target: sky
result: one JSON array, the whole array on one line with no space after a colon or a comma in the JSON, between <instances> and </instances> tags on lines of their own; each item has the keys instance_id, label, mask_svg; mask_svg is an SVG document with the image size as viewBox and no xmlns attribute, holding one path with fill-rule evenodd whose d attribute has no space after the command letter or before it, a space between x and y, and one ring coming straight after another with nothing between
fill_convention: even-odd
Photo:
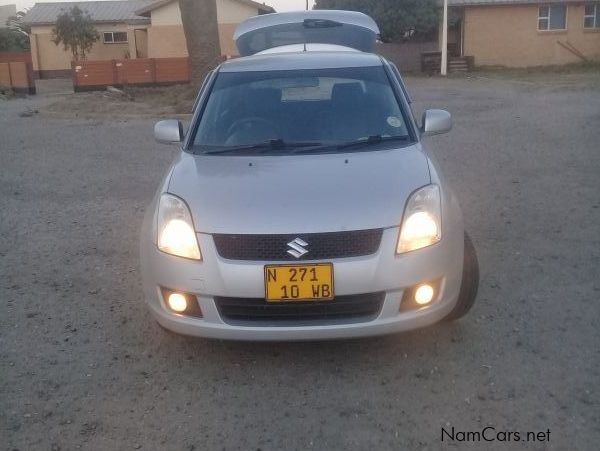
<instances>
[{"instance_id":1,"label":"sky","mask_svg":"<svg viewBox=\"0 0 600 451\"><path fill-rule=\"evenodd\" d=\"M259 2L264 3L274 7L278 11L285 11L305 9L306 5L306 0L258 0ZM34 3L39 3L52 1L53 2L62 0L0 0L0 5L9 4L17 4L17 10L21 10L24 8L33 6ZM309 7L312 7L314 0L309 0Z\"/></svg>"}]
</instances>

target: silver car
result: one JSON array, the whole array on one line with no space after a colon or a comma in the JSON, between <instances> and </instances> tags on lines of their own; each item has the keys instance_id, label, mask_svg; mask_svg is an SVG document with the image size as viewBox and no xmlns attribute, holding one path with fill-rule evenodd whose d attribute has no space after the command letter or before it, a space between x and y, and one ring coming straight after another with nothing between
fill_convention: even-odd
<instances>
[{"instance_id":1,"label":"silver car","mask_svg":"<svg viewBox=\"0 0 600 451\"><path fill-rule=\"evenodd\" d=\"M422 142L423 137L451 130L451 116L443 110L426 110L419 127L413 117L410 98L396 66L372 53L379 31L374 21L364 14L338 11L310 11L257 16L240 25L234 37L242 57L225 62L209 74L199 93L187 134L179 121L161 121L154 126L157 141L178 144L182 147L146 213L141 238L141 259L144 295L154 317L164 328L186 335L239 340L308 340L371 336L409 330L464 316L475 301L479 275L475 250L464 230L459 204Z\"/></svg>"}]
</instances>

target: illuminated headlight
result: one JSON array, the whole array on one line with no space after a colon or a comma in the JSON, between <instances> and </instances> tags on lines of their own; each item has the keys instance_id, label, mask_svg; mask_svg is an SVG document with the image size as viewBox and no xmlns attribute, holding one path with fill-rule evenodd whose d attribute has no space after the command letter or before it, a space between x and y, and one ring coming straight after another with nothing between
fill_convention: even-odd
<instances>
[{"instance_id":1,"label":"illuminated headlight","mask_svg":"<svg viewBox=\"0 0 600 451\"><path fill-rule=\"evenodd\" d=\"M441 203L439 186L435 185L428 185L414 192L409 199L405 210L396 252L399 254L416 250L432 245L440 241L441 237Z\"/></svg>"},{"instance_id":2,"label":"illuminated headlight","mask_svg":"<svg viewBox=\"0 0 600 451\"><path fill-rule=\"evenodd\" d=\"M189 209L183 200L175 196L168 194L163 194L159 201L157 230L158 234L157 241L158 248L162 251L169 254L181 257L197 260L202 259Z\"/></svg>"}]
</instances>

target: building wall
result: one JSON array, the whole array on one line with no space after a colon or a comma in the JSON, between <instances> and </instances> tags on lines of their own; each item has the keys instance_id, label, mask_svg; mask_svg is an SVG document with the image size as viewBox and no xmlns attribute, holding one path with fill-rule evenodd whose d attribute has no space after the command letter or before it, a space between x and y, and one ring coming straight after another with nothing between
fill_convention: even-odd
<instances>
[{"instance_id":1,"label":"building wall","mask_svg":"<svg viewBox=\"0 0 600 451\"><path fill-rule=\"evenodd\" d=\"M576 55L561 46L557 41L568 42L588 58L600 60L600 30L584 30L583 26L584 8L583 4L568 4L567 19L567 30L538 31L538 5L498 6L466 7L464 18L464 55L475 56L475 64L479 66L497 65L511 67L520 67L567 64L582 61Z\"/></svg>"},{"instance_id":2,"label":"building wall","mask_svg":"<svg viewBox=\"0 0 600 451\"><path fill-rule=\"evenodd\" d=\"M171 3L151 11L151 22L152 26L161 26L180 25L182 24L180 12L179 3L177 2L171 2Z\"/></svg>"},{"instance_id":3,"label":"building wall","mask_svg":"<svg viewBox=\"0 0 600 451\"><path fill-rule=\"evenodd\" d=\"M233 0L217 0L217 9L218 23L221 24L225 23L229 24L233 23L238 24L251 17L258 15L258 10L250 5Z\"/></svg>"},{"instance_id":4,"label":"building wall","mask_svg":"<svg viewBox=\"0 0 600 451\"><path fill-rule=\"evenodd\" d=\"M30 38L33 68L35 72L43 78L47 76L69 76L66 71L71 69L72 56L70 51L65 51L61 43L58 47L52 40L52 32L53 26L32 26ZM128 56L132 58L136 58L134 27L123 24L97 24L96 28L100 35L100 39L96 42L91 50L87 55L88 60L101 60L120 59ZM123 31L128 33L128 43L104 44L101 34L106 31Z\"/></svg>"},{"instance_id":5,"label":"building wall","mask_svg":"<svg viewBox=\"0 0 600 451\"><path fill-rule=\"evenodd\" d=\"M222 55L235 56L239 56L239 53L234 41L233 36L236 29L239 23L219 23L219 33L221 52Z\"/></svg>"},{"instance_id":6,"label":"building wall","mask_svg":"<svg viewBox=\"0 0 600 451\"><path fill-rule=\"evenodd\" d=\"M153 58L181 57L188 56L184 32L182 25L161 25L157 26L153 25L148 30L148 57Z\"/></svg>"},{"instance_id":7,"label":"building wall","mask_svg":"<svg viewBox=\"0 0 600 451\"><path fill-rule=\"evenodd\" d=\"M151 11L151 26L148 30L148 55L152 58L174 57L187 56L187 50L182 25L180 11L178 2L173 2ZM225 55L238 55L237 49L233 40L233 35L238 24L251 17L258 15L258 10L251 6L232 0L217 0L217 9L221 53Z\"/></svg>"}]
</instances>

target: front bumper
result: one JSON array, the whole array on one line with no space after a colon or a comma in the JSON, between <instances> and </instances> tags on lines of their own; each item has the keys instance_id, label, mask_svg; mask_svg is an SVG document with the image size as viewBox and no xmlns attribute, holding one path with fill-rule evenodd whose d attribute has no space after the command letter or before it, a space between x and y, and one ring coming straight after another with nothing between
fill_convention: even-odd
<instances>
[{"instance_id":1,"label":"front bumper","mask_svg":"<svg viewBox=\"0 0 600 451\"><path fill-rule=\"evenodd\" d=\"M209 338L260 341L317 340L373 336L409 330L430 325L440 320L450 312L456 303L460 287L464 245L462 223L457 223L451 228L447 222L443 240L434 246L398 256L394 252L398 235L398 228L389 228L384 231L378 252L369 256L329 260L334 266L336 296L381 292L385 292L385 298L381 309L376 317L361 321L344 322L336 320L329 323L321 321L314 325L275 324L271 325L235 324L227 323L220 315L214 300L215 296L247 298L264 298L264 265L272 262L257 262L225 260L218 255L211 235L197 234L204 261L198 262L174 257L160 252L152 241L149 233L142 233L141 253L143 285L145 298L156 320L164 327L178 333ZM436 298L429 306L416 310L399 312L404 290L419 283L438 279L441 285ZM196 295L204 318L195 318L174 314L165 307L160 286Z\"/></svg>"}]
</instances>

